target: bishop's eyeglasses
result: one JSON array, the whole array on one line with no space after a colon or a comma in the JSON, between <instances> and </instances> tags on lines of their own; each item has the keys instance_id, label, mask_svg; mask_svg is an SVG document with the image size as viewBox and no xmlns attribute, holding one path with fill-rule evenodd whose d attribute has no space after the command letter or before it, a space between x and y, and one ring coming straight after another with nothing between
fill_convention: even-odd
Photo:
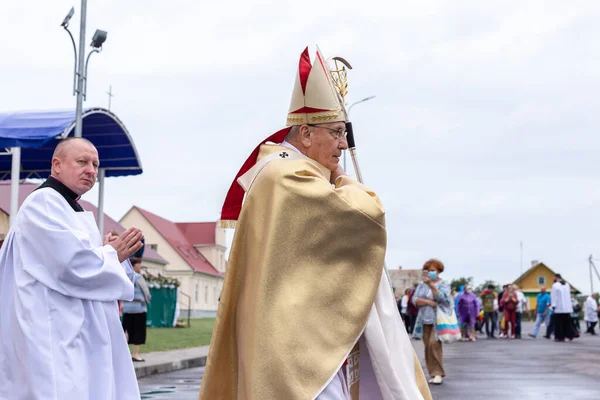
<instances>
[{"instance_id":1,"label":"bishop's eyeglasses","mask_svg":"<svg viewBox=\"0 0 600 400\"><path fill-rule=\"evenodd\" d=\"M347 132L346 132L345 128L340 127L340 128L335 129L320 125L314 124L307 124L308 126L321 128L329 130L331 135L336 139L338 140L343 139L347 138L346 137Z\"/></svg>"}]
</instances>

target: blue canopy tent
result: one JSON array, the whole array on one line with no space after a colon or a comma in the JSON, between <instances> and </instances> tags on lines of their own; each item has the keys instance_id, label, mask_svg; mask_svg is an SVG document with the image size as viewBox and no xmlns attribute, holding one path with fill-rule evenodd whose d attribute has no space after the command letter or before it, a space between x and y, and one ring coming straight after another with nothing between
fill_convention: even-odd
<instances>
[{"instance_id":1,"label":"blue canopy tent","mask_svg":"<svg viewBox=\"0 0 600 400\"><path fill-rule=\"evenodd\" d=\"M60 140L74 135L75 125L75 109L65 111L33 111L0 113L0 180L11 179L11 223L18 209L18 184L21 179L34 178L47 178L50 174L51 160L54 149ZM83 111L82 120L82 136L92 142L98 150L100 162L98 174L99 194L98 211L99 232L103 232L104 177L136 175L143 173L140 159L132 139L127 129L114 113L102 108L90 108ZM13 157L2 157L10 154Z\"/></svg>"}]
</instances>

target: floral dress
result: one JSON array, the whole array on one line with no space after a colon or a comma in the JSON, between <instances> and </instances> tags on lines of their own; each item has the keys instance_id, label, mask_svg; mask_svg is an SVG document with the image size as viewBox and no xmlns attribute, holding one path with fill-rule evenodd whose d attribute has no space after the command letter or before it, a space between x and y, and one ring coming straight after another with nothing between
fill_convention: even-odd
<instances>
[{"instance_id":1,"label":"floral dress","mask_svg":"<svg viewBox=\"0 0 600 400\"><path fill-rule=\"evenodd\" d=\"M453 312L452 306L454 303L450 291L450 285L444 280L440 279L435 285L438 290L438 294L435 298L431 289L426 283L420 283L416 290L412 300L414 305L416 306L416 300L420 298L422 299L435 300L445 313L449 313ZM434 324L435 339L438 341L436 317L437 316L436 309L430 306L426 306L420 307L413 332L413 338L422 339L423 333L423 324Z\"/></svg>"}]
</instances>

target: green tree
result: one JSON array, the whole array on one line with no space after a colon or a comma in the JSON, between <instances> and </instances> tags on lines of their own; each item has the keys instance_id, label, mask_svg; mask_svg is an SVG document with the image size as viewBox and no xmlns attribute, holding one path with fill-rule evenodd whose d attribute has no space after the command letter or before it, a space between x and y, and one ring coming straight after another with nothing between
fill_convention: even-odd
<instances>
[{"instance_id":1,"label":"green tree","mask_svg":"<svg viewBox=\"0 0 600 400\"><path fill-rule=\"evenodd\" d=\"M498 292L500 287L499 288L499 284L494 281L490 280L486 280L483 284L480 285L475 288L475 292L480 292L488 288L489 285L493 285L496 292Z\"/></svg>"},{"instance_id":2,"label":"green tree","mask_svg":"<svg viewBox=\"0 0 600 400\"><path fill-rule=\"evenodd\" d=\"M457 292L459 291L461 286L472 286L473 281L473 277L461 277L459 278L453 279L450 284L451 285L451 289Z\"/></svg>"}]
</instances>

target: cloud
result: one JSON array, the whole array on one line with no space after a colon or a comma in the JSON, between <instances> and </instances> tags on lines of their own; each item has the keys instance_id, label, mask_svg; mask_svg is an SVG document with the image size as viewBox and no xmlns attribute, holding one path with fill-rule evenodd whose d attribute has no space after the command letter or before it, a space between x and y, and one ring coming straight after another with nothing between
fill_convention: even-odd
<instances>
[{"instance_id":1,"label":"cloud","mask_svg":"<svg viewBox=\"0 0 600 400\"><path fill-rule=\"evenodd\" d=\"M388 266L420 267L426 259L437 255L447 263L447 278L463 275L506 282L521 274L520 240L524 242L524 267L534 258L561 272L583 291L589 286L585 259L597 251L600 193L597 169L600 74L598 27L600 5L590 1L468 2L352 2L213 2L149 0L143 3L112 0L88 3L88 39L96 28L109 31L103 52L90 58L87 106L106 106L109 85L115 94L111 107L131 131L144 166L144 175L106 180L106 211L117 219L134 204L174 220L216 219L232 178L256 143L283 126L300 51L317 43L327 56L342 55L351 62L349 103L374 94L376 98L352 108L361 166L366 183L379 193L387 208ZM59 25L73 3L69 1L9 0L0 4L0 54L1 110L74 108L72 92L73 55L70 40ZM79 5L70 27L77 38ZM95 203L96 190L85 197Z\"/></svg>"}]
</instances>

